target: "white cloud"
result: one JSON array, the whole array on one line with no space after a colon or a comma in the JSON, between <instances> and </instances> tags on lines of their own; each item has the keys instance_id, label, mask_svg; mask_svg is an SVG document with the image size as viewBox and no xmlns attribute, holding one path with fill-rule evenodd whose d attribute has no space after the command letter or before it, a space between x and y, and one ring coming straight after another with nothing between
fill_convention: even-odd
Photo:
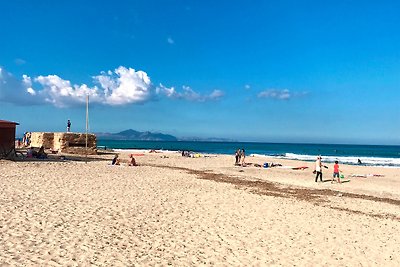
<instances>
[{"instance_id":1,"label":"white cloud","mask_svg":"<svg viewBox=\"0 0 400 267\"><path fill-rule=\"evenodd\" d=\"M94 81L100 86L89 86L85 84L76 85L56 75L40 76L33 78L23 74L22 80L16 79L13 75L0 68L0 101L23 104L32 104L49 103L58 107L66 107L85 103L86 99L86 95L89 95L92 103L98 103L108 105L120 105L140 103L149 99L151 95L151 83L150 79L146 73L142 71L136 71L131 68L126 68L121 66L113 71L102 72L101 75L93 77Z\"/></svg>"},{"instance_id":2,"label":"white cloud","mask_svg":"<svg viewBox=\"0 0 400 267\"><path fill-rule=\"evenodd\" d=\"M35 90L31 88L30 93L40 98L45 102L52 104L57 107L66 107L85 103L87 94L90 97L92 102L102 102L105 100L99 95L99 91L96 86L92 88L88 87L86 84L78 85L72 85L69 80L64 80L56 75L50 75L46 76L39 76L34 79L34 81L42 86L42 90Z\"/></svg>"},{"instance_id":3,"label":"white cloud","mask_svg":"<svg viewBox=\"0 0 400 267\"><path fill-rule=\"evenodd\" d=\"M209 94L201 94L195 91L189 87L187 86L183 86L181 92L176 91L174 87L168 88L161 84L160 85L157 89L157 94L162 94L169 98L176 99L181 99L190 101L194 102L198 102L213 101L218 100L224 96L224 93L220 90L215 90L213 91Z\"/></svg>"},{"instance_id":4,"label":"white cloud","mask_svg":"<svg viewBox=\"0 0 400 267\"><path fill-rule=\"evenodd\" d=\"M8 72L3 68L0 67L0 101L24 105L33 104L38 104L37 99L32 99L31 94L28 93L29 86L30 82L30 78L26 76L23 77L23 81L21 81Z\"/></svg>"},{"instance_id":5,"label":"white cloud","mask_svg":"<svg viewBox=\"0 0 400 267\"><path fill-rule=\"evenodd\" d=\"M224 94L219 90L215 90L209 94L203 94L196 92L187 86L184 86L180 92L176 91L174 87L167 88L161 84L159 87L155 88L146 72L121 66L112 71L101 72L99 76L93 76L94 86L89 86L85 84L72 84L69 80L65 80L57 75L52 75L32 77L23 74L22 79L18 79L0 67L0 101L18 104L24 104L28 105L45 103L53 105L57 107L66 107L84 104L86 100L86 95L89 95L91 103L95 103L112 106L143 103L150 100L157 95L169 98L180 99L197 102L202 102L216 100L220 99Z\"/></svg>"},{"instance_id":6,"label":"white cloud","mask_svg":"<svg viewBox=\"0 0 400 267\"><path fill-rule=\"evenodd\" d=\"M94 78L100 85L103 90L105 103L111 105L121 105L133 103L140 103L144 102L150 98L151 94L151 81L146 72L140 71L136 71L131 68L126 68L121 66L114 71L113 74L110 70L106 73L103 72L102 75L96 76Z\"/></svg>"},{"instance_id":7,"label":"white cloud","mask_svg":"<svg viewBox=\"0 0 400 267\"><path fill-rule=\"evenodd\" d=\"M208 97L209 99L214 100L218 100L224 96L224 92L220 90L214 90Z\"/></svg>"},{"instance_id":8,"label":"white cloud","mask_svg":"<svg viewBox=\"0 0 400 267\"><path fill-rule=\"evenodd\" d=\"M251 89L251 86L248 84L247 84L243 87L247 90Z\"/></svg>"},{"instance_id":9,"label":"white cloud","mask_svg":"<svg viewBox=\"0 0 400 267\"><path fill-rule=\"evenodd\" d=\"M268 89L258 93L257 97L260 98L268 98L282 100L287 100L292 98L297 97L303 96L307 94L307 92L291 92L290 90L286 89L278 90L280 89Z\"/></svg>"},{"instance_id":10,"label":"white cloud","mask_svg":"<svg viewBox=\"0 0 400 267\"><path fill-rule=\"evenodd\" d=\"M167 41L169 44L173 44L176 42L170 37L169 38L168 36Z\"/></svg>"}]
</instances>

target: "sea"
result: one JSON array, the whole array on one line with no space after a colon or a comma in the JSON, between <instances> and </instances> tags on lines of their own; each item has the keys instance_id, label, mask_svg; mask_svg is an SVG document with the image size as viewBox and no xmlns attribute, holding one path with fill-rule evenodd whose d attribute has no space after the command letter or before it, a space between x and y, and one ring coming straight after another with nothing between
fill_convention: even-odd
<instances>
[{"instance_id":1,"label":"sea","mask_svg":"<svg viewBox=\"0 0 400 267\"><path fill-rule=\"evenodd\" d=\"M273 157L283 159L309 161L314 161L319 154L322 158L323 162L331 163L337 160L341 163L357 165L360 159L362 165L371 166L380 166L396 168L400 168L400 146L380 145L360 145L338 144L307 144L285 143L270 143L248 142L212 142L190 141L143 141L121 140L98 140L98 146L109 149L120 150L145 149L146 150L162 150L171 152L178 151L191 151L195 153L216 154L222 154L233 155L237 149L245 149L246 155L256 155L268 158Z\"/></svg>"}]
</instances>

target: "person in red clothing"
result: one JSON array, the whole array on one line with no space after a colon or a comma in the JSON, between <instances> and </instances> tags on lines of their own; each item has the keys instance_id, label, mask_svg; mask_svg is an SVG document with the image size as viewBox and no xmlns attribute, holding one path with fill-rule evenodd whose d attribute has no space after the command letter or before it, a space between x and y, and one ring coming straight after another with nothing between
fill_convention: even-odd
<instances>
[{"instance_id":1,"label":"person in red clothing","mask_svg":"<svg viewBox=\"0 0 400 267\"><path fill-rule=\"evenodd\" d=\"M341 183L340 178L340 171L338 161L335 161L333 173L333 177L332 182L333 183L335 178L337 177L338 181L338 183Z\"/></svg>"}]
</instances>

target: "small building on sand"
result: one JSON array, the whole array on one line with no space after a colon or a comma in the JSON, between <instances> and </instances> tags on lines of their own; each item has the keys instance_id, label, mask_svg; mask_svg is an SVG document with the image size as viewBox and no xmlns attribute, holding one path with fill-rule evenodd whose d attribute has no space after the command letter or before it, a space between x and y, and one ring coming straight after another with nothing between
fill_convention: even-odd
<instances>
[{"instance_id":1,"label":"small building on sand","mask_svg":"<svg viewBox=\"0 0 400 267\"><path fill-rule=\"evenodd\" d=\"M86 154L86 133L57 132L31 132L31 147L39 147L44 146L45 149L50 149L53 151L72 154L78 154L82 155ZM97 142L95 134L88 134L87 147L87 154L97 154Z\"/></svg>"},{"instance_id":2,"label":"small building on sand","mask_svg":"<svg viewBox=\"0 0 400 267\"><path fill-rule=\"evenodd\" d=\"M16 125L20 125L18 123L9 121L1 120L0 121L0 158L8 158L14 156L10 154L14 151L15 151L15 139Z\"/></svg>"}]
</instances>

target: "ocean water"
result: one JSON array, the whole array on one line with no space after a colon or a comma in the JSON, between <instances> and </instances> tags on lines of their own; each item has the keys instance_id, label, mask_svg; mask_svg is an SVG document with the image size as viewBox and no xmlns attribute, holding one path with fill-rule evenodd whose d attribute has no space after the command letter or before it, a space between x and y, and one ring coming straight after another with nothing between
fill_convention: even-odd
<instances>
[{"instance_id":1,"label":"ocean water","mask_svg":"<svg viewBox=\"0 0 400 267\"><path fill-rule=\"evenodd\" d=\"M317 155L321 155L324 162L333 162L337 159L340 163L353 164L358 164L358 159L360 159L364 165L375 166L400 167L400 146L366 145L349 145L327 144L310 144L276 143L237 142L202 142L176 141L141 141L119 140L98 140L98 146L114 149L121 149L125 150L134 149L151 149L173 151L177 151L186 150L200 153L233 155L238 148L245 149L247 155L259 155L268 157L272 156L277 158L310 161L314 161Z\"/></svg>"}]
</instances>

